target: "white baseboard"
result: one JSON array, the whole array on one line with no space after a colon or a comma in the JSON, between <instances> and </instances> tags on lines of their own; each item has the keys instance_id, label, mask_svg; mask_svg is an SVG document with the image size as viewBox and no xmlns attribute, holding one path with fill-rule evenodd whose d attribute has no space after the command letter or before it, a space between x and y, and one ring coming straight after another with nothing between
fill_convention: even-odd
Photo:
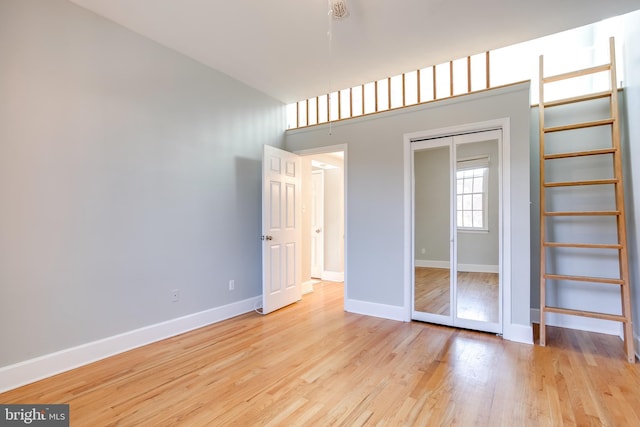
<instances>
[{"instance_id":1,"label":"white baseboard","mask_svg":"<svg viewBox=\"0 0 640 427\"><path fill-rule=\"evenodd\" d=\"M509 324L511 325L505 325L503 332L503 339L511 341L516 342L527 344L533 344L533 329L531 325Z\"/></svg>"},{"instance_id":2,"label":"white baseboard","mask_svg":"<svg viewBox=\"0 0 640 427\"><path fill-rule=\"evenodd\" d=\"M458 264L458 272L467 272L490 273L499 273L499 265L491 265L469 264Z\"/></svg>"},{"instance_id":3,"label":"white baseboard","mask_svg":"<svg viewBox=\"0 0 640 427\"><path fill-rule=\"evenodd\" d=\"M84 344L0 368L0 393L66 371L145 345L231 318L251 311L262 302L262 297L258 296L223 306L188 315Z\"/></svg>"},{"instance_id":4,"label":"white baseboard","mask_svg":"<svg viewBox=\"0 0 640 427\"><path fill-rule=\"evenodd\" d=\"M422 260L416 259L415 262L415 267L436 268L449 269L450 267L450 262L448 261L426 260Z\"/></svg>"},{"instance_id":5,"label":"white baseboard","mask_svg":"<svg viewBox=\"0 0 640 427\"><path fill-rule=\"evenodd\" d=\"M610 335L623 336L623 329L621 323L613 321L590 318L584 317L565 315L554 313L548 313L546 317L546 325L592 332L601 333ZM531 322L536 323L540 322L540 309L531 309L530 314Z\"/></svg>"},{"instance_id":6,"label":"white baseboard","mask_svg":"<svg viewBox=\"0 0 640 427\"><path fill-rule=\"evenodd\" d=\"M318 280L312 279L302 283L301 288L302 295L310 293L314 291L314 284L319 282Z\"/></svg>"},{"instance_id":7,"label":"white baseboard","mask_svg":"<svg viewBox=\"0 0 640 427\"><path fill-rule=\"evenodd\" d=\"M407 310L401 306L395 306L358 300L348 299L345 298L344 306L346 311L348 312L393 320L408 322L409 320Z\"/></svg>"},{"instance_id":8,"label":"white baseboard","mask_svg":"<svg viewBox=\"0 0 640 427\"><path fill-rule=\"evenodd\" d=\"M458 264L458 272L470 272L493 273L499 273L499 266L497 265L466 264ZM415 267L437 268L450 269L450 261L424 260L415 260Z\"/></svg>"},{"instance_id":9,"label":"white baseboard","mask_svg":"<svg viewBox=\"0 0 640 427\"><path fill-rule=\"evenodd\" d=\"M322 280L329 281L340 282L344 282L344 272L328 271L324 270L322 274Z\"/></svg>"}]
</instances>

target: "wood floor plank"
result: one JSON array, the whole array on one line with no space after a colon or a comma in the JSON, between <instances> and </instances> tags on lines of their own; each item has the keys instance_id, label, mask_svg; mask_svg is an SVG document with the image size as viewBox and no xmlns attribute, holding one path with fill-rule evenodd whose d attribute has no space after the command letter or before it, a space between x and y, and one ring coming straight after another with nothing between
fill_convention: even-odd
<instances>
[{"instance_id":1,"label":"wood floor plank","mask_svg":"<svg viewBox=\"0 0 640 427\"><path fill-rule=\"evenodd\" d=\"M322 282L299 303L265 316L250 313L131 351L1 394L1 403L69 403L72 426L259 426L272 425L301 426L532 425L640 425L640 364L628 364L619 337L548 327L549 345L542 347L507 342L494 335L416 322L405 323L343 312L342 284Z\"/></svg>"}]
</instances>

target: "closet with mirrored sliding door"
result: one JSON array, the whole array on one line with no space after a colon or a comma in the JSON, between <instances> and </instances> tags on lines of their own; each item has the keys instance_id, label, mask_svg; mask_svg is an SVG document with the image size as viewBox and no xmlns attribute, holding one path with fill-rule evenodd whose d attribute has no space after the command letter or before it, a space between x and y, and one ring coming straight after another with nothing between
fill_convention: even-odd
<instances>
[{"instance_id":1,"label":"closet with mirrored sliding door","mask_svg":"<svg viewBox=\"0 0 640 427\"><path fill-rule=\"evenodd\" d=\"M413 228L413 266L412 319L441 324L502 334L503 288L503 243L502 156L502 130L485 131L411 141Z\"/></svg>"}]
</instances>

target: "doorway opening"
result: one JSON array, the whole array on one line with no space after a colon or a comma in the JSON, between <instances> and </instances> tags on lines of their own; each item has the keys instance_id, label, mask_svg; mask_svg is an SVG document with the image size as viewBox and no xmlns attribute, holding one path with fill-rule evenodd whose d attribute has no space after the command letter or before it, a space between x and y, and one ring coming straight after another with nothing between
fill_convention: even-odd
<instances>
[{"instance_id":1,"label":"doorway opening","mask_svg":"<svg viewBox=\"0 0 640 427\"><path fill-rule=\"evenodd\" d=\"M346 147L341 145L295 153L301 156L302 180L301 204L302 208L301 221L302 227L301 256L302 294L313 292L315 284L323 281L345 283L346 257L345 223L346 213Z\"/></svg>"}]
</instances>

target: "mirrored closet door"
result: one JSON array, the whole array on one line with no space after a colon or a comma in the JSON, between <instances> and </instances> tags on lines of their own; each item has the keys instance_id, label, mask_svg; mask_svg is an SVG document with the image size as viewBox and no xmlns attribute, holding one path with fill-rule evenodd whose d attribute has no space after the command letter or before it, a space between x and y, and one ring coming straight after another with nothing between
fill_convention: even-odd
<instances>
[{"instance_id":1,"label":"mirrored closet door","mask_svg":"<svg viewBox=\"0 0 640 427\"><path fill-rule=\"evenodd\" d=\"M446 137L412 141L413 203L413 296L412 319L497 333L502 333L502 283L501 276L502 242L501 156L501 131L497 130Z\"/></svg>"}]
</instances>

